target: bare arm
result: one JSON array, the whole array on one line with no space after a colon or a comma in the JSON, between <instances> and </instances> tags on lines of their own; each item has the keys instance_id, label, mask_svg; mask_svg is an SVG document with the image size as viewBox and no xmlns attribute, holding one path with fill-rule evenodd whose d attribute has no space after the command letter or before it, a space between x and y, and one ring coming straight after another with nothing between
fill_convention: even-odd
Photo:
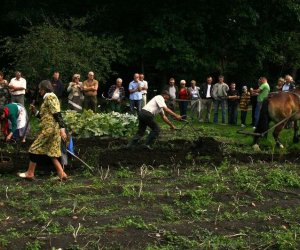
<instances>
[{"instance_id":1,"label":"bare arm","mask_svg":"<svg viewBox=\"0 0 300 250\"><path fill-rule=\"evenodd\" d=\"M167 116L162 113L161 114L162 118L165 123L169 125L171 129L176 129L176 128L170 121L167 117Z\"/></svg>"},{"instance_id":2,"label":"bare arm","mask_svg":"<svg viewBox=\"0 0 300 250\"><path fill-rule=\"evenodd\" d=\"M175 113L170 109L167 107L163 107L164 112L165 112L171 115L177 120L181 120L183 118L181 116Z\"/></svg>"}]
</instances>

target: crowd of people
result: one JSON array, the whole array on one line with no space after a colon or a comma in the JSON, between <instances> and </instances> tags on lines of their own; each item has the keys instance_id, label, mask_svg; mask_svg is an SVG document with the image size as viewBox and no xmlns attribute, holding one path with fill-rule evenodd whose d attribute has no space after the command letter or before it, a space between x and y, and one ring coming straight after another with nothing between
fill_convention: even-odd
<instances>
[{"instance_id":1,"label":"crowd of people","mask_svg":"<svg viewBox=\"0 0 300 250\"><path fill-rule=\"evenodd\" d=\"M270 86L266 77L262 76L258 81L258 88L254 89L244 85L239 93L236 83L226 84L223 74L218 77L218 81L214 83L212 76L208 76L205 82L198 86L196 81L192 80L188 88L185 80L181 80L178 87L174 78L170 78L161 95L156 96L147 102L148 83L144 78L144 73L135 73L128 87L130 108L131 112L138 115L139 125L138 131L127 147L135 146L144 134L147 126L150 127L151 131L144 146L150 149L160 130L154 118L156 114L160 114L165 122L173 129L176 128L168 118L167 114L178 120L186 120L188 115L197 117L200 123L211 123L211 112L214 108L213 122L218 123L219 113L221 109L221 124L226 125L226 109L227 107L227 124L238 125L238 106L240 110L241 127L245 127L248 109L252 104L252 124L255 129L257 125L261 107L263 102L268 96L270 92ZM25 140L29 121L25 105L26 92L31 112L41 120L41 131L29 150L30 158L29 168L26 173L21 173L19 177L30 179L34 178L34 172L36 165L42 157L50 157L56 169L61 180L67 177L58 159L61 155L61 142L66 140L65 126L61 114L61 108L63 93L65 88L58 71L53 72L52 79L43 81L38 85L38 93L43 99L40 108L40 112L36 111L35 104L37 93L27 91L27 83L20 71L15 71L15 77L8 82L0 71L0 113L1 129L7 142L13 138ZM68 109L80 112L84 109L89 109L96 112L98 105L98 90L99 84L93 71L87 73L87 79L82 82L78 73L74 74L66 89L68 93ZM107 96L112 110L120 113L126 96L122 78L117 78L116 83L110 86ZM279 78L274 91L291 91L296 87L291 75L286 75L285 78ZM178 104L179 114L174 113ZM189 106L191 110L188 114Z\"/></svg>"}]
</instances>

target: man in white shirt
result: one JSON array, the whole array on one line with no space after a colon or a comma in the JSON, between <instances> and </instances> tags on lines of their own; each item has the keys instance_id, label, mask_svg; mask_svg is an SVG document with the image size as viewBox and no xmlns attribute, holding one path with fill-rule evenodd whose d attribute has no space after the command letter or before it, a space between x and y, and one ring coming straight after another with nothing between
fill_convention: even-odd
<instances>
[{"instance_id":1,"label":"man in white shirt","mask_svg":"<svg viewBox=\"0 0 300 250\"><path fill-rule=\"evenodd\" d=\"M146 105L147 101L147 94L148 86L148 82L144 80L144 74L142 73L139 74L139 79L141 84L142 94L142 108Z\"/></svg>"},{"instance_id":2,"label":"man in white shirt","mask_svg":"<svg viewBox=\"0 0 300 250\"><path fill-rule=\"evenodd\" d=\"M165 114L165 112L171 115L177 120L182 120L181 116L175 113L170 109L167 106L165 102L169 100L170 95L167 91L163 91L161 95L158 95L151 99L141 111L138 115L139 124L137 133L136 134L128 145L128 147L132 147L136 145L145 133L147 126L150 127L151 131L149 134L143 147L148 149L152 149L151 146L156 138L158 137L160 130L159 126L154 119L155 115L160 114L165 123L169 125L171 129L175 129L175 127L169 120Z\"/></svg>"},{"instance_id":3,"label":"man in white shirt","mask_svg":"<svg viewBox=\"0 0 300 250\"><path fill-rule=\"evenodd\" d=\"M212 95L213 85L213 80L212 76L208 76L206 79L206 82L201 85L200 89L201 105L200 122L204 122L209 123L210 121L210 117L213 101Z\"/></svg>"},{"instance_id":4,"label":"man in white shirt","mask_svg":"<svg viewBox=\"0 0 300 250\"><path fill-rule=\"evenodd\" d=\"M12 78L9 84L9 88L11 95L11 102L19 103L24 106L24 99L26 87L26 83L27 84L25 79L21 77L21 72L17 71L15 73L15 78Z\"/></svg>"}]
</instances>

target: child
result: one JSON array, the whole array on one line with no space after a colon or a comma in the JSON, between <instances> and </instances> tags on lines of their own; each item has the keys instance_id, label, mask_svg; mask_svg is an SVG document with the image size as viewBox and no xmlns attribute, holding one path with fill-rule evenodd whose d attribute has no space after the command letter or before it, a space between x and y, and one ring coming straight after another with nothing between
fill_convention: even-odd
<instances>
[{"instance_id":1,"label":"child","mask_svg":"<svg viewBox=\"0 0 300 250\"><path fill-rule=\"evenodd\" d=\"M243 86L242 90L242 94L240 98L240 102L241 118L241 127L243 127L244 129L246 122L246 118L247 114L248 106L250 102L250 93L247 88L247 86Z\"/></svg>"}]
</instances>

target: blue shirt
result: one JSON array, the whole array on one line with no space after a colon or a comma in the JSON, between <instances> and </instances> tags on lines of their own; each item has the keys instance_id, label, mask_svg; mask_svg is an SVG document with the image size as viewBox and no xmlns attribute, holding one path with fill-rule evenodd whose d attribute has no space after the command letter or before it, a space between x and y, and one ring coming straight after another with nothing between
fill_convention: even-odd
<instances>
[{"instance_id":1,"label":"blue shirt","mask_svg":"<svg viewBox=\"0 0 300 250\"><path fill-rule=\"evenodd\" d=\"M132 100L141 100L142 98L142 93L143 92L140 91L136 92L130 93L129 99ZM140 83L141 82L137 82L134 81L130 82L129 86L129 90L137 89Z\"/></svg>"}]
</instances>

